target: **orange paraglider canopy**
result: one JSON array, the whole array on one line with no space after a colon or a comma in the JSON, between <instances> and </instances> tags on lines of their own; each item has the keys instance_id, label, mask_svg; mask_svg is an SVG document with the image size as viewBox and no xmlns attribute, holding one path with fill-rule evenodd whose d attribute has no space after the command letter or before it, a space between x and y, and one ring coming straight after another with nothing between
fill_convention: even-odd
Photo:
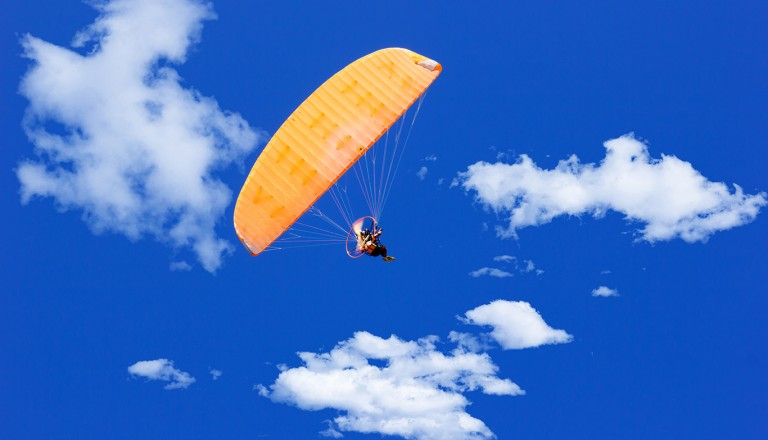
<instances>
[{"instance_id":1,"label":"orange paraglider canopy","mask_svg":"<svg viewBox=\"0 0 768 440\"><path fill-rule=\"evenodd\" d=\"M234 216L234 224L237 235L253 256L261 253L318 200L394 123L425 91L441 71L441 64L406 49L390 48L377 51L355 61L329 79L307 98L289 117L274 135L257 159L237 199Z\"/></svg>"}]
</instances>

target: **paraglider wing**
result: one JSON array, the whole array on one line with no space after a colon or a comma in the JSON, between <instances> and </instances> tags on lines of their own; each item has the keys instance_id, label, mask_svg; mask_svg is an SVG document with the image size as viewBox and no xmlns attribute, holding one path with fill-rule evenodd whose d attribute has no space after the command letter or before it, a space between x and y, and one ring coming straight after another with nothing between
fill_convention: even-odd
<instances>
[{"instance_id":1,"label":"paraglider wing","mask_svg":"<svg viewBox=\"0 0 768 440\"><path fill-rule=\"evenodd\" d=\"M253 256L261 253L288 228L360 158L424 92L439 74L441 70L440 64L406 49L390 48L375 52L355 61L325 82L294 111L274 135L256 161L240 193L235 207L234 222L237 235Z\"/></svg>"}]
</instances>

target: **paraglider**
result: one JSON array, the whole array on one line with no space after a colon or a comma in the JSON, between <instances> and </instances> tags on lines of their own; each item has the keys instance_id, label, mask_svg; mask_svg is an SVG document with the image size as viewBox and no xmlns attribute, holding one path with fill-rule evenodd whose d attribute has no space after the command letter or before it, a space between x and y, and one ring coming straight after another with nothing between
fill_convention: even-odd
<instances>
[{"instance_id":1,"label":"paraglider","mask_svg":"<svg viewBox=\"0 0 768 440\"><path fill-rule=\"evenodd\" d=\"M406 111L425 92L442 70L439 63L406 49L390 48L377 51L355 61L330 78L309 96L288 118L270 140L256 161L239 194L234 213L234 226L239 239L252 255L258 255L272 244L325 194ZM374 225L366 242L345 215L348 226L343 232L353 234L354 248L361 247L353 252L386 256L386 248L377 241L376 219L388 194L374 183L368 202ZM376 179L383 182L383 170ZM347 253L351 255L348 243Z\"/></svg>"},{"instance_id":2,"label":"paraglider","mask_svg":"<svg viewBox=\"0 0 768 440\"><path fill-rule=\"evenodd\" d=\"M380 237L383 231L378 225L376 221L373 217L367 216L356 220L351 227L347 237L347 254L353 258L357 258L363 255L368 255L374 257L382 256L383 261L388 262L395 260L395 258L388 254L387 248L381 242Z\"/></svg>"},{"instance_id":3,"label":"paraglider","mask_svg":"<svg viewBox=\"0 0 768 440\"><path fill-rule=\"evenodd\" d=\"M393 256L388 255L387 249L380 240L380 236L384 229L379 228L372 230L364 230L361 234L361 239L363 243L361 247L362 251L373 257L382 256L383 261L388 262L395 260Z\"/></svg>"}]
</instances>

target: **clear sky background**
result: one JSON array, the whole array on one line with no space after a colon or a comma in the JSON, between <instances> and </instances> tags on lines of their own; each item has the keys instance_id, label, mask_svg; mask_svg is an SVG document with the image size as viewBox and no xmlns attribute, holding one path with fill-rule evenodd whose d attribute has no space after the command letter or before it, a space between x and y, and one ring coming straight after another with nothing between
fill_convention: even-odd
<instances>
[{"instance_id":1,"label":"clear sky background","mask_svg":"<svg viewBox=\"0 0 768 440\"><path fill-rule=\"evenodd\" d=\"M766 215L768 114L768 7L760 1L426 2L277 2L112 0L96 8L77 1L6 1L0 13L0 99L4 145L0 154L3 245L0 291L0 437L10 439L121 438L375 438L382 434L418 439L767 438L768 434ZM259 152L289 114L326 79L357 58L384 47L405 47L441 62L443 69L422 105L382 222L385 243L398 260L387 265L374 258L349 259L341 246L270 251L253 259L238 243L231 223L235 198Z\"/></svg>"}]
</instances>

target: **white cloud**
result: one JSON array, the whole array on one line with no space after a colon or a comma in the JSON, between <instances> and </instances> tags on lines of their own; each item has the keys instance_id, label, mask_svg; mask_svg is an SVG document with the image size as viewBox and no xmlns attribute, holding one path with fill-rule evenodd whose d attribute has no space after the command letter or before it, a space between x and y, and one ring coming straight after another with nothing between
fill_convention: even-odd
<instances>
[{"instance_id":1,"label":"white cloud","mask_svg":"<svg viewBox=\"0 0 768 440\"><path fill-rule=\"evenodd\" d=\"M600 286L597 288L592 290L592 296L599 297L604 297L619 296L619 294L617 290L616 289L612 289L605 286Z\"/></svg>"},{"instance_id":2,"label":"white cloud","mask_svg":"<svg viewBox=\"0 0 768 440\"><path fill-rule=\"evenodd\" d=\"M181 86L179 74L168 65L184 63L188 48L199 38L203 21L214 18L210 5L197 0L114 0L93 3L100 13L98 20L75 36L73 46L85 53L85 44L93 47L84 55L28 35L21 39L25 55L33 64L22 80L19 92L29 100L23 125L29 139L35 146L36 158L22 161L16 170L21 186L21 201L26 204L35 197L52 197L59 208L82 210L84 219L95 233L110 231L122 234L133 240L149 236L175 247L190 247L206 270L213 271L220 267L222 255L231 251L233 245L215 234L214 227L231 201L232 191L212 173L240 160L255 147L259 137L239 115L221 110L215 100Z\"/></svg>"},{"instance_id":3,"label":"white cloud","mask_svg":"<svg viewBox=\"0 0 768 440\"><path fill-rule=\"evenodd\" d=\"M418 171L416 174L419 179L423 181L428 173L428 170L426 166L422 166Z\"/></svg>"},{"instance_id":4,"label":"white cloud","mask_svg":"<svg viewBox=\"0 0 768 440\"><path fill-rule=\"evenodd\" d=\"M335 438L343 438L343 434L337 430L335 429L333 421L329 420L325 420L324 422L328 424L328 428L324 430L319 432L320 435L324 437Z\"/></svg>"},{"instance_id":5,"label":"white cloud","mask_svg":"<svg viewBox=\"0 0 768 440\"><path fill-rule=\"evenodd\" d=\"M460 347L449 353L444 353L436 349L437 337L429 337L414 341L405 341L394 336L384 339L366 332L358 332L351 338L341 342L328 353L298 353L305 365L294 368L284 367L275 382L268 387L258 386L260 394L276 402L291 403L304 410L335 409L342 412L324 434L335 437L338 432L349 431L395 435L417 440L493 438L493 432L481 421L464 411L469 402L462 393L477 390L494 395L519 395L525 392L508 379L501 379L496 376L497 368L486 353L469 352Z\"/></svg>"},{"instance_id":6,"label":"white cloud","mask_svg":"<svg viewBox=\"0 0 768 440\"><path fill-rule=\"evenodd\" d=\"M488 351L491 347L487 340L486 335L478 335L462 332L451 331L449 334L448 339L452 342L456 343L461 349L472 352Z\"/></svg>"},{"instance_id":7,"label":"white cloud","mask_svg":"<svg viewBox=\"0 0 768 440\"><path fill-rule=\"evenodd\" d=\"M508 255L501 255L493 258L494 261L501 262L509 263L514 262L516 261L516 257Z\"/></svg>"},{"instance_id":8,"label":"white cloud","mask_svg":"<svg viewBox=\"0 0 768 440\"><path fill-rule=\"evenodd\" d=\"M158 360L140 361L128 367L128 372L132 375L146 378L148 380L157 380L169 382L164 388L165 390L179 389L187 389L196 379L187 373L173 367L173 361L166 359L156 359Z\"/></svg>"},{"instance_id":9,"label":"white cloud","mask_svg":"<svg viewBox=\"0 0 768 440\"><path fill-rule=\"evenodd\" d=\"M192 269L192 265L185 261L175 261L177 262L172 262L170 265L170 270L173 271L189 271Z\"/></svg>"},{"instance_id":10,"label":"white cloud","mask_svg":"<svg viewBox=\"0 0 768 440\"><path fill-rule=\"evenodd\" d=\"M554 329L547 324L536 310L528 302L518 301L497 300L488 304L480 306L465 313L464 322L471 324L494 327L490 334L504 349L519 349L535 347L546 344L557 344L570 342L574 338L563 330Z\"/></svg>"},{"instance_id":11,"label":"white cloud","mask_svg":"<svg viewBox=\"0 0 768 440\"><path fill-rule=\"evenodd\" d=\"M470 276L476 278L483 276L490 276L500 278L512 277L513 275L510 273L497 268L485 267L473 271L469 273Z\"/></svg>"},{"instance_id":12,"label":"white cloud","mask_svg":"<svg viewBox=\"0 0 768 440\"><path fill-rule=\"evenodd\" d=\"M508 255L500 255L493 258L493 261L506 263L514 265L514 269L522 273L526 273L535 272L537 276L543 274L545 271L537 268L532 260L523 260L524 265L521 266L517 257Z\"/></svg>"},{"instance_id":13,"label":"white cloud","mask_svg":"<svg viewBox=\"0 0 768 440\"><path fill-rule=\"evenodd\" d=\"M437 156L433 154L431 154L427 156L422 160L426 161L431 162L437 161Z\"/></svg>"},{"instance_id":14,"label":"white cloud","mask_svg":"<svg viewBox=\"0 0 768 440\"><path fill-rule=\"evenodd\" d=\"M538 269L536 267L532 260L524 260L525 265L526 266L520 269L520 270L525 273L535 272L537 274L535 275L540 275L544 273L544 270Z\"/></svg>"},{"instance_id":15,"label":"white cloud","mask_svg":"<svg viewBox=\"0 0 768 440\"><path fill-rule=\"evenodd\" d=\"M222 376L223 372L222 371L217 369L212 368L208 370L211 375L213 380L217 380L218 379Z\"/></svg>"},{"instance_id":16,"label":"white cloud","mask_svg":"<svg viewBox=\"0 0 768 440\"><path fill-rule=\"evenodd\" d=\"M597 218L610 209L624 214L628 220L646 223L640 231L642 239L649 241L668 240L678 237L688 242L705 241L711 234L752 222L767 201L765 192L749 196L736 184L732 193L725 184L709 181L688 163L673 156L662 155L661 159L651 159L645 144L627 135L605 142L606 156L600 164L582 164L575 155L561 162L552 170L541 169L525 154L514 164L478 162L470 166L466 172L460 173L457 181L466 191L474 191L478 201L497 212L509 214L509 226L497 231L503 237L514 236L517 229L528 226L544 224L561 215L579 215L590 212Z\"/></svg>"}]
</instances>

